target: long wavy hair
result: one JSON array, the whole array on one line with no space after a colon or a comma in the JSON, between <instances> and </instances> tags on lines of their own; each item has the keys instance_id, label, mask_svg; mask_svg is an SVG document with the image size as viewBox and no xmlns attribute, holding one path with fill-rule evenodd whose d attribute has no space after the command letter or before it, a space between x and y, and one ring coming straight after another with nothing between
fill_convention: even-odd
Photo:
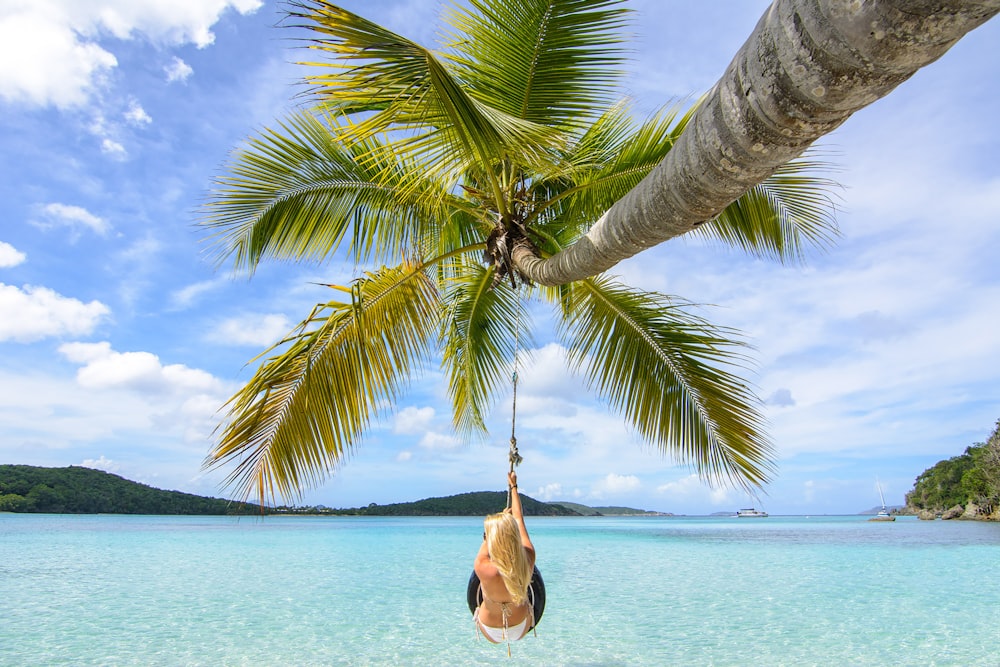
<instances>
[{"instance_id":1,"label":"long wavy hair","mask_svg":"<svg viewBox=\"0 0 1000 667\"><path fill-rule=\"evenodd\" d=\"M499 572L513 602L518 605L523 604L527 601L527 594L533 572L533 567L522 544L517 519L510 513L503 512L486 516L484 523L487 547L491 561Z\"/></svg>"}]
</instances>

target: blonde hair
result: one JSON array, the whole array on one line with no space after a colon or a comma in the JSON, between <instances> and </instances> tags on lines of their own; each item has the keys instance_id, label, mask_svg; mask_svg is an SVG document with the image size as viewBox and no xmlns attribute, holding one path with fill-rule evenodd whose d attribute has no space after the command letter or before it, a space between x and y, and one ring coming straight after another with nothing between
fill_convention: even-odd
<instances>
[{"instance_id":1,"label":"blonde hair","mask_svg":"<svg viewBox=\"0 0 1000 667\"><path fill-rule=\"evenodd\" d=\"M504 512L487 516L484 523L486 542L491 562L498 570L514 604L519 605L527 602L527 593L533 573L533 567L523 546L517 521L512 514Z\"/></svg>"}]
</instances>

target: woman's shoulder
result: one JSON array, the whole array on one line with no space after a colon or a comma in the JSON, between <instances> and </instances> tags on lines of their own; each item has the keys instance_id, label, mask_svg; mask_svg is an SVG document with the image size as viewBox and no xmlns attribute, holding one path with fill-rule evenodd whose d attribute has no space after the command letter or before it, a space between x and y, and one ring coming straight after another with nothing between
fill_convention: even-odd
<instances>
[{"instance_id":1,"label":"woman's shoulder","mask_svg":"<svg viewBox=\"0 0 1000 667\"><path fill-rule=\"evenodd\" d=\"M499 571L488 557L477 558L474 567L475 572L481 581L493 578L499 576Z\"/></svg>"}]
</instances>

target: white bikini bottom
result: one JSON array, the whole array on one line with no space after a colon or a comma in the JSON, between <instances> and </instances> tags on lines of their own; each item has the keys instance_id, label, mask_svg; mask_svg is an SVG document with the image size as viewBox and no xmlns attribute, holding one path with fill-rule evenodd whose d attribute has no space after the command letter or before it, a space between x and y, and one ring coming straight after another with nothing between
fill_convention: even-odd
<instances>
[{"instance_id":1,"label":"white bikini bottom","mask_svg":"<svg viewBox=\"0 0 1000 667\"><path fill-rule=\"evenodd\" d=\"M478 628L488 639L494 643L500 643L508 639L515 640L521 639L529 631L528 624L531 617L530 612L521 623L505 628L496 628L485 625L478 621L478 613L476 623Z\"/></svg>"}]
</instances>

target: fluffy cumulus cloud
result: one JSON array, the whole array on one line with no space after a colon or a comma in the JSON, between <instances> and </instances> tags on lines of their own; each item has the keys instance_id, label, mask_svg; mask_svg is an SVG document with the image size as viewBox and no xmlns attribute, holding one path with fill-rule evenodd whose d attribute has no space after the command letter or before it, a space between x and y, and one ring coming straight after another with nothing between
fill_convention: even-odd
<instances>
[{"instance_id":1,"label":"fluffy cumulus cloud","mask_svg":"<svg viewBox=\"0 0 1000 667\"><path fill-rule=\"evenodd\" d=\"M261 0L63 0L5 0L0 6L0 99L34 106L68 108L84 105L118 64L118 59L100 39L108 37L123 40L143 38L159 45L193 44L202 49L215 41L211 28L230 7L243 14L253 12L263 4Z\"/></svg>"},{"instance_id":2,"label":"fluffy cumulus cloud","mask_svg":"<svg viewBox=\"0 0 1000 667\"><path fill-rule=\"evenodd\" d=\"M125 389L159 393L179 393L190 396L202 393L217 393L221 388L220 382L208 372L178 364L163 365L157 356L148 352L116 352L108 342L90 343L75 342L61 345L58 350L66 359L81 366L77 373L77 382L87 389Z\"/></svg>"},{"instance_id":3,"label":"fluffy cumulus cloud","mask_svg":"<svg viewBox=\"0 0 1000 667\"><path fill-rule=\"evenodd\" d=\"M65 297L48 288L27 285L22 288L0 283L0 341L30 342L52 337L89 334L111 312L107 306L97 301L84 303L76 299Z\"/></svg>"},{"instance_id":4,"label":"fluffy cumulus cloud","mask_svg":"<svg viewBox=\"0 0 1000 667\"><path fill-rule=\"evenodd\" d=\"M108 342L92 343L75 342L61 345L58 350L66 360L79 366L75 379L75 385L88 391L75 393L86 397L91 420L98 414L103 436L135 432L154 433L158 435L176 434L176 441L195 443L201 448L207 443L219 419L219 410L232 388L206 371L181 364L163 364L157 355L145 351L123 352L115 351Z\"/></svg>"},{"instance_id":5,"label":"fluffy cumulus cloud","mask_svg":"<svg viewBox=\"0 0 1000 667\"><path fill-rule=\"evenodd\" d=\"M0 371L0 458L37 465L64 465L73 463L117 473L143 481L172 469L170 488L175 488L198 469L220 418L219 410L234 388L202 370L179 364L167 364L148 352L117 352L107 343L72 343L59 346L59 356L66 366L76 367L76 373L54 373L32 368Z\"/></svg>"},{"instance_id":6,"label":"fluffy cumulus cloud","mask_svg":"<svg viewBox=\"0 0 1000 667\"><path fill-rule=\"evenodd\" d=\"M0 241L0 268L7 268L16 266L25 261L26 255L7 243Z\"/></svg>"}]
</instances>

